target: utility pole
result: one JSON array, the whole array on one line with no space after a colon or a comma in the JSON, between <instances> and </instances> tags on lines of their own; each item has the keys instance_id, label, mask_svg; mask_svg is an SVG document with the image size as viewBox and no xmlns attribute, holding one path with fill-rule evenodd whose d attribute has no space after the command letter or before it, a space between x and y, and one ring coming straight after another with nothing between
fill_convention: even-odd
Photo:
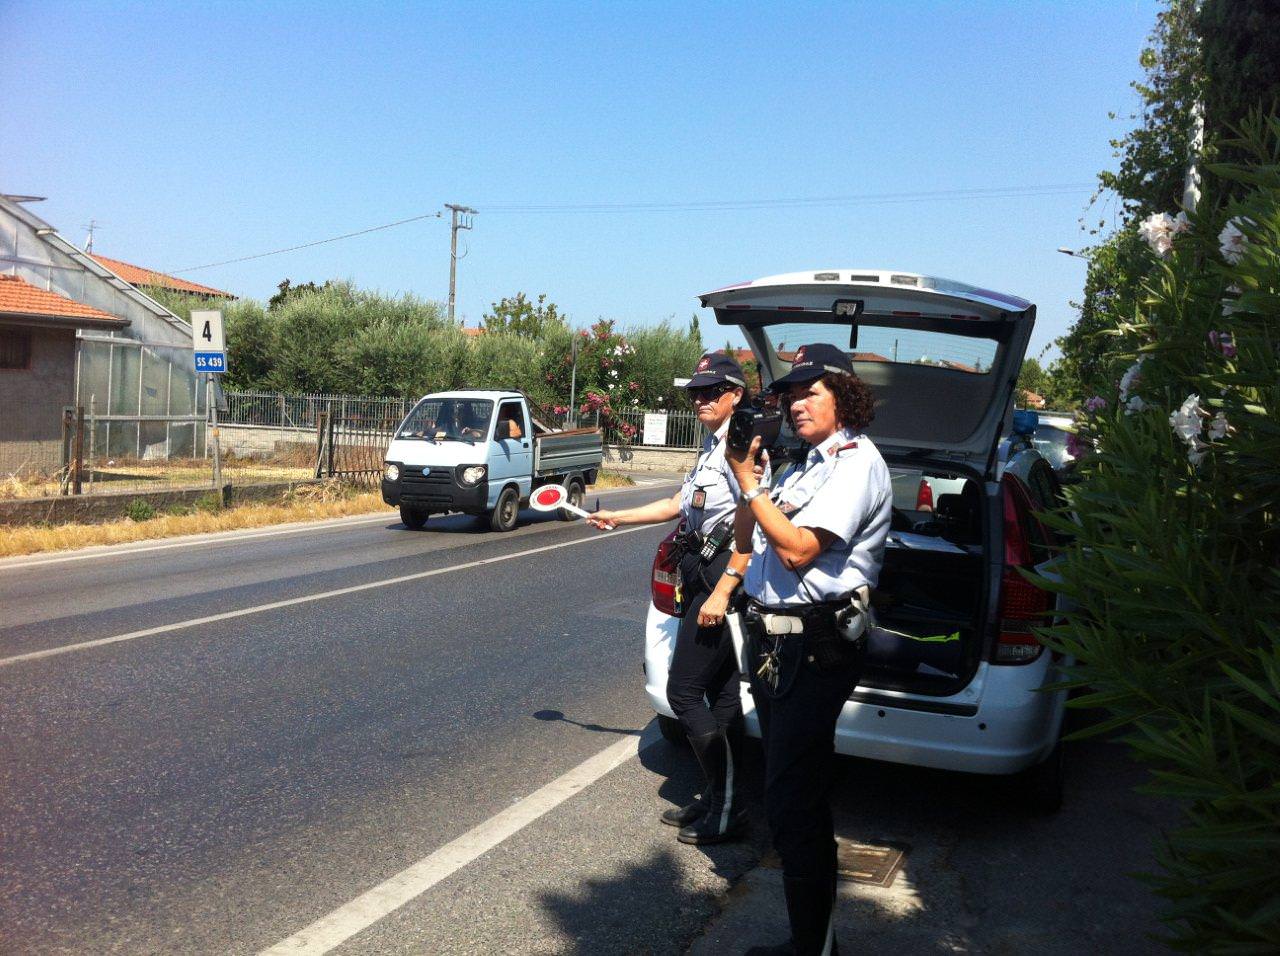
<instances>
[{"instance_id":1,"label":"utility pole","mask_svg":"<svg viewBox=\"0 0 1280 956\"><path fill-rule=\"evenodd\" d=\"M448 319L452 323L455 317L456 289L456 268L458 259L457 250L457 235L459 230L472 228L472 216L478 212L469 207L453 204L445 204L445 208L451 210L451 252L448 301Z\"/></svg>"},{"instance_id":2,"label":"utility pole","mask_svg":"<svg viewBox=\"0 0 1280 956\"><path fill-rule=\"evenodd\" d=\"M98 224L95 219L91 219L89 223L84 226L88 231L87 237L83 251L90 254L93 252L94 236L95 230Z\"/></svg>"}]
</instances>

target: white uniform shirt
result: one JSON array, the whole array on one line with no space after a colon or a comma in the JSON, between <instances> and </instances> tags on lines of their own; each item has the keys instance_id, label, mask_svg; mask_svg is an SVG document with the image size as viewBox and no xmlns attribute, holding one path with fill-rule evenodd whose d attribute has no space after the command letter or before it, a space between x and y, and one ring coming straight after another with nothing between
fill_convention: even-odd
<instances>
[{"instance_id":1,"label":"white uniform shirt","mask_svg":"<svg viewBox=\"0 0 1280 956\"><path fill-rule=\"evenodd\" d=\"M695 531L706 533L735 511L741 492L737 481L725 459L725 437L728 427L727 420L717 432L704 439L702 450L693 468L686 476L682 487L680 513L686 527Z\"/></svg>"},{"instance_id":2,"label":"white uniform shirt","mask_svg":"<svg viewBox=\"0 0 1280 956\"><path fill-rule=\"evenodd\" d=\"M870 439L842 430L811 450L803 466L791 472L770 497L796 526L829 531L838 538L806 567L794 571L784 564L758 525L753 536L753 555L744 580L744 591L760 603L772 607L796 606L845 598L858 587L877 585L892 514L892 488L888 467Z\"/></svg>"}]
</instances>

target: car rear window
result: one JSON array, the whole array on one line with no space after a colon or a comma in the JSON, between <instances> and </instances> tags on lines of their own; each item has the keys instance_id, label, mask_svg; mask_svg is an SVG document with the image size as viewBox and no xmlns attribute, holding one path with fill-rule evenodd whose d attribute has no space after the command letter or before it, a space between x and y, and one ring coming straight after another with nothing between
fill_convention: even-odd
<instances>
[{"instance_id":1,"label":"car rear window","mask_svg":"<svg viewBox=\"0 0 1280 956\"><path fill-rule=\"evenodd\" d=\"M771 325L766 330L769 346L784 363L793 361L796 350L802 345L822 342L840 347L856 362L871 362L930 366L975 375L982 375L990 372L998 347L994 340L939 332L880 327L858 323L856 344L850 343L850 325L844 324L796 322Z\"/></svg>"}]
</instances>

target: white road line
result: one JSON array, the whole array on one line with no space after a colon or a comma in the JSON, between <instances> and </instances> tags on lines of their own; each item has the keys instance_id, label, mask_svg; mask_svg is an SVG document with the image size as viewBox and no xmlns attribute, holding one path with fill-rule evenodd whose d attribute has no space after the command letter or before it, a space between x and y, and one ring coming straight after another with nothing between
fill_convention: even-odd
<instances>
[{"instance_id":1,"label":"white road line","mask_svg":"<svg viewBox=\"0 0 1280 956\"><path fill-rule=\"evenodd\" d=\"M61 554L48 557L34 555L31 560L0 560L0 572L15 569L25 569L67 562L96 559L100 560L176 548L208 546L310 531L322 531L369 523L399 521L395 511L388 511L367 515L354 516L310 522L296 522L284 527L259 531L237 532L215 532L207 534L185 535L165 543L134 547L132 543L109 546L96 546L70 554ZM642 486L652 487L674 483L663 481L609 489L596 494L605 496L627 491L633 491Z\"/></svg>"},{"instance_id":2,"label":"white road line","mask_svg":"<svg viewBox=\"0 0 1280 956\"><path fill-rule=\"evenodd\" d=\"M119 635L51 648L0 659L1 667L176 631L273 610L423 579L554 550L559 550L581 544L606 541L626 533L652 529L652 525L640 525L610 532L464 563L294 598L135 631Z\"/></svg>"},{"instance_id":3,"label":"white road line","mask_svg":"<svg viewBox=\"0 0 1280 956\"><path fill-rule=\"evenodd\" d=\"M446 845L277 944L261 952L260 956L290 956L326 953L393 912L481 856L630 759L660 739L651 725L640 738L628 737L616 742L551 782Z\"/></svg>"}]
</instances>

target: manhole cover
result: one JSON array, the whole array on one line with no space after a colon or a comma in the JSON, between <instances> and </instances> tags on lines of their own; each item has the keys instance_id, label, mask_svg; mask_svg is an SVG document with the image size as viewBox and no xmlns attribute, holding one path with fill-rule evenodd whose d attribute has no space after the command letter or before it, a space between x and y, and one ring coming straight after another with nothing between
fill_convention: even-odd
<instances>
[{"instance_id":1,"label":"manhole cover","mask_svg":"<svg viewBox=\"0 0 1280 956\"><path fill-rule=\"evenodd\" d=\"M837 837L837 871L839 879L884 888L892 885L905 857L906 848L865 844ZM760 865L777 869L781 868L781 862L776 852L771 849L761 858Z\"/></svg>"},{"instance_id":2,"label":"manhole cover","mask_svg":"<svg viewBox=\"0 0 1280 956\"><path fill-rule=\"evenodd\" d=\"M837 869L840 879L885 888L891 886L904 858L904 850L889 846L870 845L837 838Z\"/></svg>"}]
</instances>

